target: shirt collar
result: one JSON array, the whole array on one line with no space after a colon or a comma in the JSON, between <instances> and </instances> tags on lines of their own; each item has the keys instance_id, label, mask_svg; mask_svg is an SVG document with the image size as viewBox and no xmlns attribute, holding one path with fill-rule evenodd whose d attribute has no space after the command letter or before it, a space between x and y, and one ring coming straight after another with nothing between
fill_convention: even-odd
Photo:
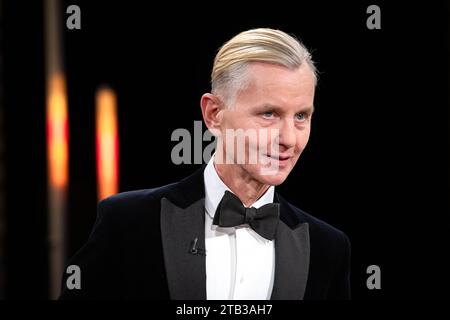
<instances>
[{"instance_id":1,"label":"shirt collar","mask_svg":"<svg viewBox=\"0 0 450 320\"><path fill-rule=\"evenodd\" d=\"M207 165L204 171L205 197L205 208L208 215L213 219L217 208L226 190L232 192L228 187L221 179L218 174L214 166L214 156L212 156ZM270 186L266 192L254 203L253 202L252 207L259 208L264 205L269 203L273 203L274 195L274 186Z\"/></svg>"}]
</instances>

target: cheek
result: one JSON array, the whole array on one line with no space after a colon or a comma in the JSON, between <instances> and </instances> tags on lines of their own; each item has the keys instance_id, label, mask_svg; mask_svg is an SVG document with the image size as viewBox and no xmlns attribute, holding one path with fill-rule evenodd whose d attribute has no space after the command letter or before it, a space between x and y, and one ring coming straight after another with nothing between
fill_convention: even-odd
<instances>
[{"instance_id":1,"label":"cheek","mask_svg":"<svg viewBox=\"0 0 450 320\"><path fill-rule=\"evenodd\" d=\"M222 122L223 124L228 126L228 128L233 128L237 129L242 127L245 125L245 121L247 120L245 116L242 112L234 110L225 110L223 113L222 118Z\"/></svg>"},{"instance_id":2,"label":"cheek","mask_svg":"<svg viewBox=\"0 0 450 320\"><path fill-rule=\"evenodd\" d=\"M298 132L296 142L296 151L298 152L302 152L306 146L309 140L310 132L309 128L306 130Z\"/></svg>"}]
</instances>

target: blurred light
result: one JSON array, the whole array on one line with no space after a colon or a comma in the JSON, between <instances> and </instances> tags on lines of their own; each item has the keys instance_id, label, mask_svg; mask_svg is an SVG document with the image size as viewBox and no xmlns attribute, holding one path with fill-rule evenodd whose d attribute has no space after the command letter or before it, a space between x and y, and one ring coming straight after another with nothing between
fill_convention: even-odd
<instances>
[{"instance_id":1,"label":"blurred light","mask_svg":"<svg viewBox=\"0 0 450 320\"><path fill-rule=\"evenodd\" d=\"M116 96L113 90L106 88L102 88L97 91L96 98L96 150L97 172L98 199L101 200L109 196L118 192L118 179L119 145L118 136L117 115Z\"/></svg>"},{"instance_id":2,"label":"blurred light","mask_svg":"<svg viewBox=\"0 0 450 320\"><path fill-rule=\"evenodd\" d=\"M49 294L52 299L56 299L59 295L66 256L66 229L67 207L67 193L69 181L68 164L69 159L68 132L68 105L62 50L62 33L61 0L44 0L44 26L46 81L46 125L48 180L48 234L49 266Z\"/></svg>"},{"instance_id":3,"label":"blurred light","mask_svg":"<svg viewBox=\"0 0 450 320\"><path fill-rule=\"evenodd\" d=\"M68 179L68 127L67 104L67 99L65 89L65 81L62 74L55 74L50 77L47 101L47 117L46 121L47 127L47 144L49 179L50 186L57 189L62 189L67 187Z\"/></svg>"}]
</instances>

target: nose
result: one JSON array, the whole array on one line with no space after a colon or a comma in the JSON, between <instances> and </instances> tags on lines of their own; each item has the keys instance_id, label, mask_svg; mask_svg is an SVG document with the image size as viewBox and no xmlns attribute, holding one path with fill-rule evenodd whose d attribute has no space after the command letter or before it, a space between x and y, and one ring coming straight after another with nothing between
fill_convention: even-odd
<instances>
[{"instance_id":1,"label":"nose","mask_svg":"<svg viewBox=\"0 0 450 320\"><path fill-rule=\"evenodd\" d=\"M296 130L295 125L293 120L285 119L281 122L281 125L279 129L279 145L283 147L285 149L289 149L295 146L297 137L296 134Z\"/></svg>"}]
</instances>

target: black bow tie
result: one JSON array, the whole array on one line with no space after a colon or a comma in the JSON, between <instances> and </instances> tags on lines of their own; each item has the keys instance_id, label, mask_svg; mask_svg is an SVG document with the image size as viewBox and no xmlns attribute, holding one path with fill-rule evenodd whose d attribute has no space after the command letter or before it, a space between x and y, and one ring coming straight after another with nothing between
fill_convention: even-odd
<instances>
[{"instance_id":1,"label":"black bow tie","mask_svg":"<svg viewBox=\"0 0 450 320\"><path fill-rule=\"evenodd\" d=\"M279 203L269 203L257 209L253 207L249 208L244 207L239 198L229 191L225 191L223 198L219 204L214 217L213 224L222 227L235 227L243 224L247 224L256 232L261 236L268 240L272 240L274 239L279 219Z\"/></svg>"}]
</instances>

